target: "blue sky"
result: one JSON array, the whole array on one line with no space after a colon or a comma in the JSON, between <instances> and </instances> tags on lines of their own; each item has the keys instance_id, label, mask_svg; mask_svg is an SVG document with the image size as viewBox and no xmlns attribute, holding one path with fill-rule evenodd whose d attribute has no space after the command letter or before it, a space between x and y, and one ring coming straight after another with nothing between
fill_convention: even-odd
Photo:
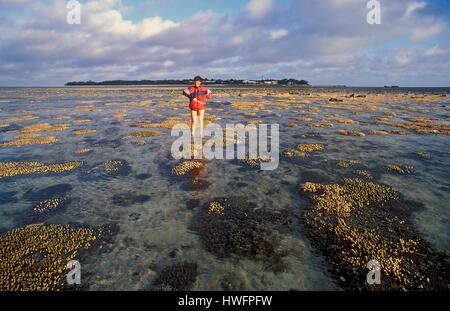
<instances>
[{"instance_id":1,"label":"blue sky","mask_svg":"<svg viewBox=\"0 0 450 311\"><path fill-rule=\"evenodd\" d=\"M0 86L61 86L67 81L125 79L165 79L193 77L198 74L210 78L258 79L262 76L275 79L288 78L304 79L315 85L342 84L360 86L400 85L405 86L450 86L450 4L444 0L379 0L381 7L381 25L369 25L366 21L368 0L190 0L81 0L81 25L69 25L66 20L67 0L0 0Z\"/></svg>"},{"instance_id":2,"label":"blue sky","mask_svg":"<svg viewBox=\"0 0 450 311\"><path fill-rule=\"evenodd\" d=\"M235 19L248 2L240 0L218 0L214 1L196 0L187 1L185 0L167 0L163 1L151 0L124 0L122 2L125 7L130 7L129 11L125 15L126 17L136 22L146 17L159 16L178 22L183 20L201 10L205 10L210 9L216 12L219 12ZM293 0L279 0L276 5L286 5L296 2Z\"/></svg>"}]
</instances>

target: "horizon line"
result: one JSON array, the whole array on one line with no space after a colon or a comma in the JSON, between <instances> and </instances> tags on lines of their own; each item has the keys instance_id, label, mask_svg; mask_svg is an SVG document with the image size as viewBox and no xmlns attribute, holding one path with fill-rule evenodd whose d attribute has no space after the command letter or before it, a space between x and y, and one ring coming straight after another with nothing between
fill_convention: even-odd
<instances>
[{"instance_id":1,"label":"horizon line","mask_svg":"<svg viewBox=\"0 0 450 311\"><path fill-rule=\"evenodd\" d=\"M308 85L300 86L305 88L312 87L335 87L340 88L338 87L345 88L383 88L390 89L413 88L450 88L450 86L402 86L394 87L386 85L380 86L368 85L364 86L339 84L334 85L331 84L327 85ZM140 84L132 85L134 84L127 85L122 85L61 85L55 85L41 86L37 85L31 86L0 86L0 88L57 88L68 87L66 88L83 87L116 87L129 86L152 87L160 85L165 85L167 84L158 84L138 85ZM270 86L280 87L283 86L288 86L290 85L276 85L263 85L267 87ZM260 85L244 84L251 86L262 86ZM169 84L166 85L176 85L178 84ZM291 85L292 87L297 85ZM207 84L206 82L202 84ZM184 84L185 83L179 83Z\"/></svg>"}]
</instances>

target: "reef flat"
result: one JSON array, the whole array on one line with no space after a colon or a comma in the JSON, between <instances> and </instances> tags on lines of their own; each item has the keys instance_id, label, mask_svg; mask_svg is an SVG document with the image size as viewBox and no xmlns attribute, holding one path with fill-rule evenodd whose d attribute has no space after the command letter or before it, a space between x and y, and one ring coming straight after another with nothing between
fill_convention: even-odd
<instances>
[{"instance_id":1,"label":"reef flat","mask_svg":"<svg viewBox=\"0 0 450 311\"><path fill-rule=\"evenodd\" d=\"M449 290L448 262L450 211L449 155L450 97L448 88L377 88L217 85L206 86L214 93L205 110L205 125L214 124L223 130L223 137L202 137L200 143L172 153L172 145L178 137L172 135L172 126L180 124L190 127L191 117L187 99L181 93L187 85L119 86L40 88L0 88L0 222L2 290L41 290L73 289L63 282L68 258L79 260L82 267L82 290L437 290ZM204 148L230 147L234 150L249 142L235 135L227 138L226 129L238 128L257 133L263 124L279 126L279 164L274 170L260 170L265 161L275 160L274 155L260 154L239 159L205 159ZM369 260L379 261L381 268L381 285L369 285L366 280ZM110 223L120 226L113 236L98 231ZM264 134L269 140L276 135L269 132ZM103 236L107 244L97 243Z\"/></svg>"}]
</instances>

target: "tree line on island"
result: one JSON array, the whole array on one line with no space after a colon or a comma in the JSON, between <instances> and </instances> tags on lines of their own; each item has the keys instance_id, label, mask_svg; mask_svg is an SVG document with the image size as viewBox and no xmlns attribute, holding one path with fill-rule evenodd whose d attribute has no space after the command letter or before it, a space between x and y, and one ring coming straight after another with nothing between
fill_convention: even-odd
<instances>
[{"instance_id":1,"label":"tree line on island","mask_svg":"<svg viewBox=\"0 0 450 311\"><path fill-rule=\"evenodd\" d=\"M180 80L168 79L166 80L113 80L97 82L91 81L78 81L69 82L65 83L65 86L80 86L111 85L148 85L171 84L187 84L192 83L192 79L184 79ZM289 79L275 80L244 80L228 79L224 80L220 79L209 79L205 78L202 83L213 84L265 84L294 85L298 85L309 86L308 81L304 80Z\"/></svg>"}]
</instances>

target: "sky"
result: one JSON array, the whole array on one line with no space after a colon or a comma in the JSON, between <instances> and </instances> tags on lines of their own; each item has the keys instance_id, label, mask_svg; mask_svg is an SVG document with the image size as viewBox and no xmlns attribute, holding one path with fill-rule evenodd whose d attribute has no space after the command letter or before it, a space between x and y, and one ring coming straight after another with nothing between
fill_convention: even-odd
<instances>
[{"instance_id":1,"label":"sky","mask_svg":"<svg viewBox=\"0 0 450 311\"><path fill-rule=\"evenodd\" d=\"M438 87L450 87L450 0L380 0L380 24L368 24L366 16L372 9L367 7L369 0L129 0L79 0L81 17L80 24L68 24L67 16L71 9L67 8L68 0L0 0L0 86L61 86L70 81L185 79L198 75L211 79L281 79L285 78L304 79L315 85L381 86L388 85Z\"/></svg>"}]
</instances>

